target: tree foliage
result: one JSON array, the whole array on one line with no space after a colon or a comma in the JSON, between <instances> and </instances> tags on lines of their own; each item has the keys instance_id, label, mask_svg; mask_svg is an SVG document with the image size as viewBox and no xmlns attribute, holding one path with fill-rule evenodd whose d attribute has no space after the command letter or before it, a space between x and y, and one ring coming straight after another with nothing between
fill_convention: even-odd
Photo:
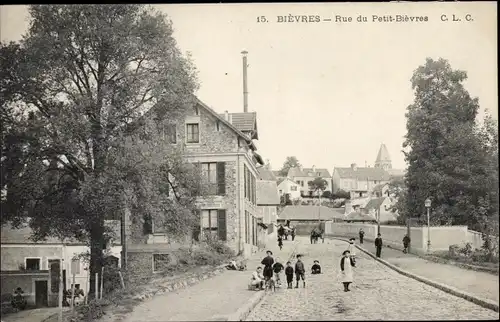
<instances>
[{"instance_id":1,"label":"tree foliage","mask_svg":"<svg viewBox=\"0 0 500 322\"><path fill-rule=\"evenodd\" d=\"M426 64L416 69L411 80L415 95L414 102L407 109L407 132L403 146L407 149L405 158L409 166L405 181L406 191L401 195L399 209L404 215L417 216L425 213L424 200L429 197L432 201L431 224L466 224L471 229L480 229L483 216L491 218L498 217L498 157L497 142L497 125L489 117L482 128L476 121L479 105L478 98L472 98L462 84L467 78L466 72L452 69L449 63L444 59L434 60L428 58Z\"/></svg>"},{"instance_id":2,"label":"tree foliage","mask_svg":"<svg viewBox=\"0 0 500 322\"><path fill-rule=\"evenodd\" d=\"M188 208L191 200L179 198L175 207L161 188L168 184L175 190L189 187L195 175L186 168L178 153L168 148L167 144L149 140L140 133L149 119L174 119L182 115L192 101L194 91L197 87L194 66L180 52L172 35L172 25L166 16L145 5L30 5L31 23L28 31L20 43L1 44L1 82L2 125L2 158L1 162L2 190L2 223L9 221L19 225L27 216L38 240L49 236L74 237L91 242L91 278L100 271L104 233L104 219L119 214L127 203L145 213L168 218L166 225L183 225L184 216L178 216L176 207ZM171 183L167 174L171 174L178 181Z\"/></svg>"},{"instance_id":3,"label":"tree foliage","mask_svg":"<svg viewBox=\"0 0 500 322\"><path fill-rule=\"evenodd\" d=\"M324 190L325 191L328 187L328 184L326 180L320 177L316 177L315 179L309 182L308 183L309 189L315 193L313 194L318 194L318 192L320 196Z\"/></svg>"},{"instance_id":4,"label":"tree foliage","mask_svg":"<svg viewBox=\"0 0 500 322\"><path fill-rule=\"evenodd\" d=\"M340 189L338 189L335 193L334 191L332 198L335 199L350 199L350 195L347 191Z\"/></svg>"},{"instance_id":5,"label":"tree foliage","mask_svg":"<svg viewBox=\"0 0 500 322\"><path fill-rule=\"evenodd\" d=\"M289 169L295 167L300 167L301 165L297 158L294 156L288 156L284 162L282 167L279 171L281 176L285 177L288 176Z\"/></svg>"}]
</instances>

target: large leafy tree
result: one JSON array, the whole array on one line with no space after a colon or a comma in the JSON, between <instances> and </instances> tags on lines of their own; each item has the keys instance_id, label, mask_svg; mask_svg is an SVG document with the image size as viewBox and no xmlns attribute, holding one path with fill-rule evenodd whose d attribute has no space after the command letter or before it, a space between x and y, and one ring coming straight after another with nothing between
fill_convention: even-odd
<instances>
[{"instance_id":1,"label":"large leafy tree","mask_svg":"<svg viewBox=\"0 0 500 322\"><path fill-rule=\"evenodd\" d=\"M301 165L296 156L288 156L284 162L282 167L280 170L280 175L284 177L286 177L288 174L289 169L295 167L300 167Z\"/></svg>"},{"instance_id":2,"label":"large leafy tree","mask_svg":"<svg viewBox=\"0 0 500 322\"><path fill-rule=\"evenodd\" d=\"M476 121L479 103L477 98L472 98L462 84L467 78L466 72L452 69L449 63L444 59L434 60L428 58L425 64L416 69L411 80L415 95L414 102L407 109L407 132L403 146L408 148L404 155L409 166L405 181L407 189L402 199L405 203L400 209L409 216L418 216L425 213L424 200L429 197L432 201L432 211L431 222L435 224L467 224L472 229L477 229L481 219L473 213L486 200L493 201L493 196L497 197L497 188L493 190L493 182L498 188L498 171L495 175L491 165L493 159L498 158L497 152L490 151L487 135L481 135L481 130ZM487 211L490 216L496 211L494 207L489 206Z\"/></svg>"},{"instance_id":3,"label":"large leafy tree","mask_svg":"<svg viewBox=\"0 0 500 322\"><path fill-rule=\"evenodd\" d=\"M187 191L193 176L174 152L139 135L143 123L150 119L161 120L178 118L192 102L192 95L197 86L194 67L180 52L172 35L172 25L165 15L143 5L35 5L30 7L31 24L21 43L1 44L1 85L2 123L8 125L2 131L2 223L8 220L17 225L27 216L38 240L50 235L90 240L91 252L90 277L100 272L104 234L104 218L121 212L125 203L153 214L169 209L165 193L158 188L165 184L182 187ZM167 181L170 172L177 183ZM191 201L188 197L181 205L188 206ZM182 217L173 218L181 225ZM162 154L171 158L162 158ZM91 281L91 293L94 285Z\"/></svg>"},{"instance_id":4,"label":"large leafy tree","mask_svg":"<svg viewBox=\"0 0 500 322\"><path fill-rule=\"evenodd\" d=\"M322 195L323 191L324 191L328 188L328 184L326 180L320 177L316 177L315 179L309 182L308 181L308 186L311 191L313 191L313 194L316 195Z\"/></svg>"}]
</instances>

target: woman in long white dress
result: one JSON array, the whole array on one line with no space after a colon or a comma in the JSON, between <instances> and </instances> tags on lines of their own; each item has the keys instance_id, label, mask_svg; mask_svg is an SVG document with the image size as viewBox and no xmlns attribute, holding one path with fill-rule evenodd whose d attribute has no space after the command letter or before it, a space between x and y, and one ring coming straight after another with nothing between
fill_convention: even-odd
<instances>
[{"instance_id":1,"label":"woman in long white dress","mask_svg":"<svg viewBox=\"0 0 500 322\"><path fill-rule=\"evenodd\" d=\"M346 292L350 291L349 286L353 281L353 269L351 268L355 267L355 264L353 260L350 256L350 254L349 250L346 250L342 253L342 257L340 261L341 275L341 282L343 283L344 287L344 292Z\"/></svg>"}]
</instances>

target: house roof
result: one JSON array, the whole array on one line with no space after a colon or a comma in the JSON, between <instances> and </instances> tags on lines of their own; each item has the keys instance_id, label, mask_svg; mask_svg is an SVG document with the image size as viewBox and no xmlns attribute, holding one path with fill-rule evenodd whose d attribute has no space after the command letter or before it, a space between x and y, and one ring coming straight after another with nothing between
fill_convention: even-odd
<instances>
[{"instance_id":1,"label":"house roof","mask_svg":"<svg viewBox=\"0 0 500 322\"><path fill-rule=\"evenodd\" d=\"M405 170L403 169L388 169L387 171L391 177L404 177L405 173Z\"/></svg>"},{"instance_id":2,"label":"house roof","mask_svg":"<svg viewBox=\"0 0 500 322\"><path fill-rule=\"evenodd\" d=\"M293 167L291 168L290 168L288 173L288 177L292 178L297 177L309 177L313 178L316 177L327 178L331 178L331 176L328 170L324 168L315 168L313 172L313 168L305 168Z\"/></svg>"},{"instance_id":3,"label":"house roof","mask_svg":"<svg viewBox=\"0 0 500 322\"><path fill-rule=\"evenodd\" d=\"M261 167L257 169L259 174L260 180L273 181L277 182L276 181L276 178L272 171L268 169L265 167Z\"/></svg>"},{"instance_id":4,"label":"house roof","mask_svg":"<svg viewBox=\"0 0 500 322\"><path fill-rule=\"evenodd\" d=\"M380 208L382 204L385 200L387 198L383 197L379 197L381 198L374 198L370 199L364 208L365 210L376 209L380 209Z\"/></svg>"},{"instance_id":5,"label":"house roof","mask_svg":"<svg viewBox=\"0 0 500 322\"><path fill-rule=\"evenodd\" d=\"M61 240L55 237L48 237L46 240L35 242L30 238L32 235L32 229L26 224L22 226L18 229L15 229L8 223L1 227L1 231L0 242L2 244L62 244ZM116 244L120 242L121 233L120 230L120 221L116 220L106 220L105 223L106 226L112 229L112 236L115 241L114 243ZM65 240L65 243L72 244L83 245L84 243L75 239Z\"/></svg>"},{"instance_id":6,"label":"house roof","mask_svg":"<svg viewBox=\"0 0 500 322\"><path fill-rule=\"evenodd\" d=\"M344 218L344 208L332 208L324 206L301 206L286 206L283 211L279 214L278 219L283 220L330 220L335 219Z\"/></svg>"},{"instance_id":7,"label":"house roof","mask_svg":"<svg viewBox=\"0 0 500 322\"><path fill-rule=\"evenodd\" d=\"M280 173L280 171L276 170L278 171L272 171L273 174L277 177L282 177Z\"/></svg>"},{"instance_id":8,"label":"house roof","mask_svg":"<svg viewBox=\"0 0 500 322\"><path fill-rule=\"evenodd\" d=\"M343 219L346 221L377 221L372 216L365 214L364 214L360 212L354 211L352 212Z\"/></svg>"},{"instance_id":9,"label":"house roof","mask_svg":"<svg viewBox=\"0 0 500 322\"><path fill-rule=\"evenodd\" d=\"M280 205L280 198L278 192L277 185L275 181L268 181L260 180L256 182L256 189L257 205Z\"/></svg>"},{"instance_id":10,"label":"house roof","mask_svg":"<svg viewBox=\"0 0 500 322\"><path fill-rule=\"evenodd\" d=\"M298 184L294 181L289 178L284 178L282 177L278 179L277 183L279 186L282 182L287 181L289 181L294 184L298 186L300 184Z\"/></svg>"},{"instance_id":11,"label":"house roof","mask_svg":"<svg viewBox=\"0 0 500 322\"><path fill-rule=\"evenodd\" d=\"M339 174L340 178L347 178L361 180L367 180L365 179L372 180L387 181L391 178L388 172L381 168L363 167L359 167L355 170L350 167L338 167L333 170Z\"/></svg>"},{"instance_id":12,"label":"house roof","mask_svg":"<svg viewBox=\"0 0 500 322\"><path fill-rule=\"evenodd\" d=\"M256 112L242 112L238 113L228 113L230 120L229 122L242 132L249 132L254 131L254 138L258 140L257 127L257 123ZM219 116L225 119L225 114L219 114Z\"/></svg>"}]
</instances>

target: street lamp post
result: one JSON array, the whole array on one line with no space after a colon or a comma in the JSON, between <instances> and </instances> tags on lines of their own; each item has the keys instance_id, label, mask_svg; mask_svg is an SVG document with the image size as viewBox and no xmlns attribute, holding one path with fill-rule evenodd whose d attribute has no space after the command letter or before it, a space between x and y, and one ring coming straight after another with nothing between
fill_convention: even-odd
<instances>
[{"instance_id":1,"label":"street lamp post","mask_svg":"<svg viewBox=\"0 0 500 322\"><path fill-rule=\"evenodd\" d=\"M431 202L430 198L427 198L425 201L425 206L427 210L427 231L428 229L427 236L427 252L431 251L430 250L431 245L430 236L430 212Z\"/></svg>"}]
</instances>

